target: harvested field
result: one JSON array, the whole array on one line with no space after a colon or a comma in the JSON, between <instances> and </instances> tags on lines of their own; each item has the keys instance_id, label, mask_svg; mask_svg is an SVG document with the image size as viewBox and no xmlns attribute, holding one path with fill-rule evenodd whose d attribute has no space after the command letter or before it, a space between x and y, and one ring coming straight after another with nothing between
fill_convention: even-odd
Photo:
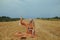
<instances>
[{"instance_id":1,"label":"harvested field","mask_svg":"<svg viewBox=\"0 0 60 40\"><path fill-rule=\"evenodd\" d=\"M36 35L38 35L34 38L28 37L27 38L26 40L60 40L60 21L54 21L42 20L36 19L34 20L35 22L35 27ZM13 34L17 33L15 32L23 32L21 33L26 32L26 28L23 26L19 25L19 21L12 21L10 22L0 22L0 40L21 40Z\"/></svg>"}]
</instances>

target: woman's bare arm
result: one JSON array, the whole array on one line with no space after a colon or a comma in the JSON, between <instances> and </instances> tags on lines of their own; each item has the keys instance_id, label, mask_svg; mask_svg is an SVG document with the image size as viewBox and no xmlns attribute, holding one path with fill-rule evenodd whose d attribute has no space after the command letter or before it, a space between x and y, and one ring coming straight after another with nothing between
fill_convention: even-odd
<instances>
[{"instance_id":1,"label":"woman's bare arm","mask_svg":"<svg viewBox=\"0 0 60 40\"><path fill-rule=\"evenodd\" d=\"M27 27L27 23L24 21L22 17L21 16L20 21L21 25L25 25L23 26Z\"/></svg>"}]
</instances>

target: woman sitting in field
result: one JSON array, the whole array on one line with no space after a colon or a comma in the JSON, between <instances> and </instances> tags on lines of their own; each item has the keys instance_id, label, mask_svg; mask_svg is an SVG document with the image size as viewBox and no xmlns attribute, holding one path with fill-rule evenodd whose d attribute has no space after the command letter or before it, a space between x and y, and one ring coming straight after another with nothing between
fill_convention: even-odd
<instances>
[{"instance_id":1,"label":"woman sitting in field","mask_svg":"<svg viewBox=\"0 0 60 40\"><path fill-rule=\"evenodd\" d=\"M32 35L33 37L35 34L35 24L32 18L28 24L25 20L24 22L24 20L21 16L20 21L21 25L24 25L27 29L27 33Z\"/></svg>"}]
</instances>

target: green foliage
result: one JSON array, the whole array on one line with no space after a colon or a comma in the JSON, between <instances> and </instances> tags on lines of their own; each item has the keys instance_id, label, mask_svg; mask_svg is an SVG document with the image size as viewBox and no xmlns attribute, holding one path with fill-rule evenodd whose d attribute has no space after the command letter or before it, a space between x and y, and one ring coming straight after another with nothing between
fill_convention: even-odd
<instances>
[{"instance_id":1,"label":"green foliage","mask_svg":"<svg viewBox=\"0 0 60 40\"><path fill-rule=\"evenodd\" d=\"M60 17L56 16L55 17L49 18L35 18L37 19L48 20L60 20Z\"/></svg>"},{"instance_id":2,"label":"green foliage","mask_svg":"<svg viewBox=\"0 0 60 40\"><path fill-rule=\"evenodd\" d=\"M60 19L60 17L56 16L57 17L53 17L53 19Z\"/></svg>"},{"instance_id":3,"label":"green foliage","mask_svg":"<svg viewBox=\"0 0 60 40\"><path fill-rule=\"evenodd\" d=\"M36 19L40 19L38 16Z\"/></svg>"},{"instance_id":4,"label":"green foliage","mask_svg":"<svg viewBox=\"0 0 60 40\"><path fill-rule=\"evenodd\" d=\"M0 22L5 22L12 21L16 21L20 19L21 18L12 18L4 16L1 16L0 18Z\"/></svg>"}]
</instances>

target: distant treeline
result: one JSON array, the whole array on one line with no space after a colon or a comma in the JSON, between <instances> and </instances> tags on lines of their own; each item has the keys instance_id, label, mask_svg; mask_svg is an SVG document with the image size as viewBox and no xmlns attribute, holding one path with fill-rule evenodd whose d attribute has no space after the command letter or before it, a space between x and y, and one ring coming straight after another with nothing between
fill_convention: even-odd
<instances>
[{"instance_id":1,"label":"distant treeline","mask_svg":"<svg viewBox=\"0 0 60 40\"><path fill-rule=\"evenodd\" d=\"M60 20L60 17L56 16L55 17L47 18L38 18L36 19L48 20Z\"/></svg>"},{"instance_id":2,"label":"distant treeline","mask_svg":"<svg viewBox=\"0 0 60 40\"><path fill-rule=\"evenodd\" d=\"M14 21L20 20L20 18L13 18L5 16L0 16L0 22L3 22Z\"/></svg>"},{"instance_id":3,"label":"distant treeline","mask_svg":"<svg viewBox=\"0 0 60 40\"><path fill-rule=\"evenodd\" d=\"M5 16L0 16L0 22L3 22L14 21L20 20L20 18L13 18ZM60 20L60 17L56 16L57 17L47 18L35 18L37 19L48 20Z\"/></svg>"}]
</instances>

